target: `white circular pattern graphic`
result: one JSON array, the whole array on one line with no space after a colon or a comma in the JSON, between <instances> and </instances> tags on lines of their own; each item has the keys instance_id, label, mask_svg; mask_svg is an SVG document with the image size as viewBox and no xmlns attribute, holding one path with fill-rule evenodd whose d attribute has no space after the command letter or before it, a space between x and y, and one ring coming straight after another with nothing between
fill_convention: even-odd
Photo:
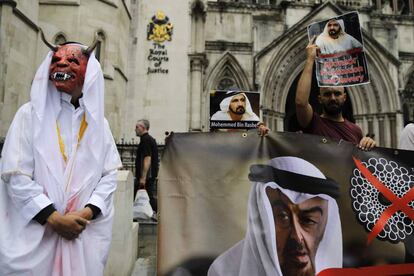
<instances>
[{"instance_id":1,"label":"white circular pattern graphic","mask_svg":"<svg viewBox=\"0 0 414 276\"><path fill-rule=\"evenodd\" d=\"M359 169L355 168L350 181L351 185L350 192L353 210L354 210L358 219L370 233L384 211L391 205L391 202L376 189L362 174ZM366 162L361 162L365 167L395 195L401 199L414 185L414 175L410 174L408 169L401 167L394 161L388 161L383 158L371 158ZM394 244L405 239L409 235L413 234L414 230L414 223L403 211L398 211L391 216L382 230L377 237L383 240L388 240ZM407 204L414 210L414 200Z\"/></svg>"}]
</instances>

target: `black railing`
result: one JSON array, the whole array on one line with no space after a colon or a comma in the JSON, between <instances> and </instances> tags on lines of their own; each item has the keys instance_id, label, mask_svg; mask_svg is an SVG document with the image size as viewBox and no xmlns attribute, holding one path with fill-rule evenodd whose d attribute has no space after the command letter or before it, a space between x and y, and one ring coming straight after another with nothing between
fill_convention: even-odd
<instances>
[{"instance_id":1,"label":"black railing","mask_svg":"<svg viewBox=\"0 0 414 276\"><path fill-rule=\"evenodd\" d=\"M123 169L132 171L135 182L135 163L136 153L138 145L134 140L125 142L126 141L122 140L117 142L117 148L121 158L123 166ZM161 160L161 157L164 149L164 145L158 145L159 160ZM155 181L154 185L152 188L153 195L157 198L157 181Z\"/></svg>"},{"instance_id":2,"label":"black railing","mask_svg":"<svg viewBox=\"0 0 414 276\"><path fill-rule=\"evenodd\" d=\"M132 172L135 178L135 164L136 152L138 145L139 144L134 141L130 142L131 141L124 142L126 141L122 140L116 143L117 148L122 161L123 167L123 169L132 171Z\"/></svg>"},{"instance_id":3,"label":"black railing","mask_svg":"<svg viewBox=\"0 0 414 276\"><path fill-rule=\"evenodd\" d=\"M137 148L139 143L135 142L134 140L125 142L126 141L122 140L116 143L118 151L120 155L122 161L123 167L123 169L132 171L132 172L135 177L135 161ZM158 145L159 160L161 159L162 153L164 149L164 145Z\"/></svg>"}]
</instances>

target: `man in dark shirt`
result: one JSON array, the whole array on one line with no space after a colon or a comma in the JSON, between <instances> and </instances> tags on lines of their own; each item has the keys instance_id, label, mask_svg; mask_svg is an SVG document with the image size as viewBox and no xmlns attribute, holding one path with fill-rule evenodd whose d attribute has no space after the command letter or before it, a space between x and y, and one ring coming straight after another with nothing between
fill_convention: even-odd
<instances>
[{"instance_id":1,"label":"man in dark shirt","mask_svg":"<svg viewBox=\"0 0 414 276\"><path fill-rule=\"evenodd\" d=\"M147 190L152 208L156 213L157 209L157 203L154 196L154 187L158 173L159 164L158 151L156 140L148 133L150 125L149 120L144 119L137 121L135 132L136 130L136 135L140 137L140 142L137 149L135 162L136 176L134 188L134 199L138 189L145 189Z\"/></svg>"},{"instance_id":2,"label":"man in dark shirt","mask_svg":"<svg viewBox=\"0 0 414 276\"><path fill-rule=\"evenodd\" d=\"M297 86L296 97L296 111L299 124L304 128L304 132L324 136L338 140L342 139L357 145L361 150L371 150L375 145L375 141L369 137L363 137L360 127L344 118L342 114L342 109L347 97L343 87L320 87L319 101L322 105L323 111L321 115L315 113L309 102L313 65L316 57L319 50L318 46L314 44L314 39L306 46L307 57L305 66Z\"/></svg>"}]
</instances>

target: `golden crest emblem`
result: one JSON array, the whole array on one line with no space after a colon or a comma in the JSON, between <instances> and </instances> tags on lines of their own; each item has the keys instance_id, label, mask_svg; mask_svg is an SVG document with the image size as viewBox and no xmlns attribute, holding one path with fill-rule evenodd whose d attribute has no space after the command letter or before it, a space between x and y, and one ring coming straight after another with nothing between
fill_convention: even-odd
<instances>
[{"instance_id":1,"label":"golden crest emblem","mask_svg":"<svg viewBox=\"0 0 414 276\"><path fill-rule=\"evenodd\" d=\"M159 43L161 43L165 41L171 41L172 37L173 30L173 26L171 22L169 22L169 18L162 11L158 11L151 19L151 20L147 27L147 39Z\"/></svg>"}]
</instances>

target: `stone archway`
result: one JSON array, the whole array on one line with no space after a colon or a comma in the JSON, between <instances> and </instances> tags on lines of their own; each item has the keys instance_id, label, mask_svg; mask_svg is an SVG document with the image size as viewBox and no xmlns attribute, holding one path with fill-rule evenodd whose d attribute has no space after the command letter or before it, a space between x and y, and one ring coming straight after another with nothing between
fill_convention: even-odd
<instances>
[{"instance_id":1,"label":"stone archway","mask_svg":"<svg viewBox=\"0 0 414 276\"><path fill-rule=\"evenodd\" d=\"M412 66L411 73L408 74L407 82L406 82L404 90L402 91L403 107L404 124L406 124L410 122L414 122L414 66Z\"/></svg>"},{"instance_id":2,"label":"stone archway","mask_svg":"<svg viewBox=\"0 0 414 276\"><path fill-rule=\"evenodd\" d=\"M205 90L208 91L212 89L217 89L223 79L231 79L233 83L231 86L236 86L241 89L246 90L250 90L249 81L247 75L237 60L230 52L226 52L216 63L212 68L205 84Z\"/></svg>"}]
</instances>

